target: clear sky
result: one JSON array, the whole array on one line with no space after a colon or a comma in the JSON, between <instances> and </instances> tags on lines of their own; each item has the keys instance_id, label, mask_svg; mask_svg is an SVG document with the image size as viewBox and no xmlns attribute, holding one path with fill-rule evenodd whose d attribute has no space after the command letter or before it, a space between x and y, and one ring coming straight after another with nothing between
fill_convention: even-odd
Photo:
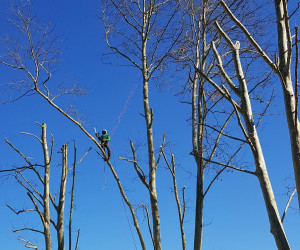
<instances>
[{"instance_id":1,"label":"clear sky","mask_svg":"<svg viewBox=\"0 0 300 250\"><path fill-rule=\"evenodd\" d=\"M111 141L112 161L131 201L137 207L142 202L149 206L149 200L143 185L139 181L131 165L118 159L118 156L130 156L129 139L140 146L141 159L146 156L146 139L144 119L139 113L143 113L141 79L140 73L131 68L115 66L102 63L102 54L108 51L104 39L103 29L101 21L97 16L100 12L100 1L96 0L85 1L79 0L70 1L43 0L32 1L37 18L45 23L53 23L54 32L63 50L54 80L56 84L78 83L88 91L88 95L58 99L58 103L63 106L71 103L78 108L79 113L85 114L87 118L85 126L89 132L93 134L93 128L112 130L133 87L138 83L137 89ZM255 177L236 172L224 174L219 182L215 184L205 200L203 250L269 250L276 249L275 242L270 232L268 219L258 181ZM92 149L78 167L75 191L75 207L73 219L74 240L76 236L76 230L80 228L79 250L128 250L141 249L128 209L124 206L115 181L106 165ZM0 141L1 169L23 165L22 159L3 141L5 137L28 156L38 159L42 159L41 148L33 138L19 133L26 132L40 135L40 128L35 122L46 123L49 131L55 138L55 152L59 151L62 144L70 142L69 149L70 153L69 162L72 163L72 140L76 141L79 158L92 145L79 129L52 108L36 94L13 103L0 105L1 122L0 127ZM195 165L193 159L189 154L191 150L191 126L186 120L190 117L189 105L179 104L179 98L174 95L177 89L175 80L170 86L159 89L150 85L150 101L154 111L154 137L157 149L165 132L176 158L179 189L186 185L187 208L185 222L187 249L192 249L193 241L195 198ZM286 187L294 185L288 133L285 116L267 116L259 132L269 172L280 213L282 213L287 202ZM18 236L12 230L25 227L42 228L36 215L16 215L5 206L5 202L18 209L29 208L31 204L24 191L13 178L1 178L0 179L0 250L15 250L24 249L24 244L17 240ZM181 248L180 232L172 188L171 176L166 169L165 164L160 164L157 174L157 189L161 216L162 238L163 250L175 250ZM286 233L292 249L298 249L300 245L300 219L296 199L293 199L284 223ZM53 193L58 192L57 183L60 173L58 164L61 160L61 154L55 153L52 162L51 177ZM10 27L7 23L5 13L9 5L9 0L1 0L0 5L0 36L10 32ZM3 84L11 81L15 74L0 65L0 96L5 95ZM284 113L280 84L275 81L275 107L273 111ZM151 249L146 220L142 209L138 209L138 216L147 245ZM20 236L38 244L43 242L41 237L30 233L21 233ZM245 152L244 159L253 167L252 159ZM300 20L296 16L292 24ZM146 159L143 166L147 170ZM71 190L68 185L67 195Z\"/></svg>"}]
</instances>

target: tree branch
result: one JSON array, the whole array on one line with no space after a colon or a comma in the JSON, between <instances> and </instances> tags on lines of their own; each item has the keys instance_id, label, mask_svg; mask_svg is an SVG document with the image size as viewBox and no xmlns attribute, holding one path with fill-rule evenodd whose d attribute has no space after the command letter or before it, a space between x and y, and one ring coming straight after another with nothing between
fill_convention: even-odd
<instances>
[{"instance_id":1,"label":"tree branch","mask_svg":"<svg viewBox=\"0 0 300 250\"><path fill-rule=\"evenodd\" d=\"M291 201L293 197L297 190L296 188L295 188L289 197L288 201L284 210L283 214L281 218L281 222L283 222L287 211Z\"/></svg>"},{"instance_id":2,"label":"tree branch","mask_svg":"<svg viewBox=\"0 0 300 250\"><path fill-rule=\"evenodd\" d=\"M242 172L247 173L253 175L257 176L256 175L256 172L249 171L244 169L238 168L230 165L217 162L207 159L202 157L202 159L211 163L226 167Z\"/></svg>"},{"instance_id":3,"label":"tree branch","mask_svg":"<svg viewBox=\"0 0 300 250\"><path fill-rule=\"evenodd\" d=\"M279 74L278 68L276 66L273 62L267 55L259 45L250 34L248 30L246 28L234 15L223 0L220 1L220 2L223 8L230 18L241 30L249 41L254 47L267 64L271 67L276 74Z\"/></svg>"}]
</instances>

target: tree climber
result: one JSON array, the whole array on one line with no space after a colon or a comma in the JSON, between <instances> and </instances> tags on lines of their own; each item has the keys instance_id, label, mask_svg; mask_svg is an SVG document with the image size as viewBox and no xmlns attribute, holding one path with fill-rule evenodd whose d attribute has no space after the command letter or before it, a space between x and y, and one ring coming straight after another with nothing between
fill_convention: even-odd
<instances>
[{"instance_id":1,"label":"tree climber","mask_svg":"<svg viewBox=\"0 0 300 250\"><path fill-rule=\"evenodd\" d=\"M96 136L100 142L101 147L102 147L104 151L106 147L108 159L110 159L110 151L108 143L110 140L110 136L108 135L106 130L104 130L106 129L102 130L102 134L99 138L99 134L100 133L96 132Z\"/></svg>"}]
</instances>

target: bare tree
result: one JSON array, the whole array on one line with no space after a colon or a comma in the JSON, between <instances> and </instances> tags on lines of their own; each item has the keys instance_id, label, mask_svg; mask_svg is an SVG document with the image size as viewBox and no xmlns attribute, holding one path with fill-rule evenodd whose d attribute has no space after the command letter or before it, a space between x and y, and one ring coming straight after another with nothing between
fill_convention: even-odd
<instances>
[{"instance_id":1,"label":"bare tree","mask_svg":"<svg viewBox=\"0 0 300 250\"><path fill-rule=\"evenodd\" d=\"M65 250L64 233L64 219L65 201L66 193L67 175L70 170L75 168L82 160L89 150L84 155L77 163L75 154L74 165L68 169L67 162L67 144L62 146L62 165L61 163L62 174L61 172L59 199L58 204L56 204L54 197L50 192L50 165L52 157L54 145L53 135L50 151L47 143L46 124L41 124L42 132L41 138L35 135L28 133L23 133L32 136L39 141L43 149L44 164L40 164L34 163L19 150L10 142L6 138L6 141L25 161L27 165L25 169L20 170L10 169L15 172L15 177L19 184L27 191L27 195L31 201L34 208L21 210L18 211L6 203L7 207L17 214L21 214L27 212L36 212L40 218L44 228L43 232L39 230L31 228L25 228L14 230L14 232L29 231L38 232L43 234L45 241L45 249L52 249L52 243L50 231L52 224L56 231L58 244L57 249L61 250ZM33 172L36 177L37 182L28 179L25 174L25 171ZM57 216L56 220L50 217L51 206L53 207ZM73 177L72 186L71 201L73 206L74 188L75 181ZM25 242L32 248L37 248L37 246L27 241L20 239ZM70 215L70 224L72 219L72 212Z\"/></svg>"},{"instance_id":2,"label":"bare tree","mask_svg":"<svg viewBox=\"0 0 300 250\"><path fill-rule=\"evenodd\" d=\"M253 115L249 92L240 57L240 44L238 41L234 44L227 34L222 29L218 23L216 23L216 27L221 36L227 43L231 50L236 76L237 76L238 86L235 85L231 77L227 73L223 65L223 61L213 41L211 45L218 63L217 65L219 69L220 74L230 88L231 94L224 84L220 87L216 82L209 78L202 72L198 71L220 94L230 102L234 109L238 124L243 134L251 149L256 167L256 171L251 173L258 178L263 195L269 219L271 230L276 242L278 249L290 249L280 218L274 194L272 188L263 154L256 128ZM232 92L238 98L238 101L234 100Z\"/></svg>"},{"instance_id":3,"label":"bare tree","mask_svg":"<svg viewBox=\"0 0 300 250\"><path fill-rule=\"evenodd\" d=\"M298 76L297 72L298 66L298 53L296 49L295 54L295 69L294 84L293 82L292 69L293 47L299 43L298 36L291 34L293 33L290 27L289 20L292 15L295 14L298 8L289 16L288 11L288 1L284 0L275 0L274 5L276 10L276 14L278 35L278 51L275 55L274 62L267 53L253 37L246 27L243 24L232 12L225 2L221 1L222 6L231 19L240 29L256 51L277 76L281 83L283 92L286 115L289 130L291 147L293 162L296 185L298 197L298 202L300 207L300 157L299 159L300 151L300 140L298 110Z\"/></svg>"},{"instance_id":4,"label":"bare tree","mask_svg":"<svg viewBox=\"0 0 300 250\"><path fill-rule=\"evenodd\" d=\"M211 41L217 38L217 33L213 27L213 23L217 18L223 23L227 23L225 11L219 9L217 1L211 0L180 0L182 12L185 17L185 37L181 42L179 47L173 55L180 71L182 70L188 80L180 93L184 98L183 103L191 105L192 152L197 168L196 200L195 215L194 249L201 250L202 243L203 227L204 201L207 194L213 184L228 167L230 163L241 149L247 142L243 139L232 136L226 133L226 128L234 114L233 108L225 110L224 99L215 89L205 83L205 79L196 72L201 71L210 74L216 75L215 68L215 58L210 54L211 48L209 45ZM210 164L213 157L217 157L223 160L223 168L218 168L215 175L209 180L208 176L205 177L205 172L216 165ZM247 1L231 1L231 5L236 12L247 7ZM232 150L231 154L225 153L225 147L230 144L232 149L236 147L236 151ZM245 18L246 14L242 12L238 14ZM231 140L230 143L223 139L224 137ZM233 27L227 28L234 31ZM215 124L212 123L212 118Z\"/></svg>"},{"instance_id":5,"label":"bare tree","mask_svg":"<svg viewBox=\"0 0 300 250\"><path fill-rule=\"evenodd\" d=\"M24 85L16 83L17 89L21 89L21 93L16 97L10 99L15 100L32 93L38 94L43 99L51 106L75 125L85 134L87 138L93 142L100 152L98 152L102 159L104 159L109 167L113 176L117 183L121 195L130 211L135 228L139 238L142 249L146 249L144 241L134 209L127 196L115 169L95 136L88 132L82 123L81 117L72 106L65 109L56 104L56 99L64 95L73 94L78 95L86 92L76 85L70 88L60 88L58 93L54 92L57 88L49 84L52 75L52 71L57 61L58 50L55 47L55 42L50 35L48 26L39 25L38 21L33 22L33 14L30 6L27 4L23 6L14 6L13 12L14 16L10 22L23 39L16 41L11 38L5 40L4 46L7 48L7 55L0 58L0 64L24 73ZM152 119L150 113L149 112L148 119ZM154 191L153 196L157 195Z\"/></svg>"},{"instance_id":6,"label":"bare tree","mask_svg":"<svg viewBox=\"0 0 300 250\"><path fill-rule=\"evenodd\" d=\"M27 190L27 195L31 201L35 209L26 210L22 210L17 212L8 205L7 206L11 209L17 214L30 211L34 211L38 213L44 228L43 232L38 230L27 228L19 229L15 232L19 232L25 230L33 231L42 233L44 235L45 245L46 250L52 250L51 240L50 227L50 222L54 223L50 217L50 193L49 189L50 171L50 158L49 151L47 143L46 134L46 124L42 124L42 133L41 138L31 134L34 137L41 143L43 150L44 162L45 163L39 166L44 168L43 177L40 173L35 167L36 164L32 164L25 155L16 148L6 139L6 143L7 143L25 160L29 167L37 176L43 187L42 192L38 191L26 178L20 170L17 170L15 177L18 182ZM52 154L52 145L50 154Z\"/></svg>"},{"instance_id":7,"label":"bare tree","mask_svg":"<svg viewBox=\"0 0 300 250\"><path fill-rule=\"evenodd\" d=\"M165 1L145 0L141 1L115 0L103 1L102 14L102 18L105 29L105 34L106 42L113 54L123 57L130 65L138 69L141 73L143 77L143 103L147 137L149 169L149 185L148 187L151 205L154 249L161 250L160 218L156 187L156 172L157 166L155 160L153 134L153 110L150 105L149 88L149 83L154 77L157 70L163 70L167 64L167 60L178 40L181 34L180 32L176 33L176 28L179 24L177 15L179 6L176 1Z\"/></svg>"}]
</instances>

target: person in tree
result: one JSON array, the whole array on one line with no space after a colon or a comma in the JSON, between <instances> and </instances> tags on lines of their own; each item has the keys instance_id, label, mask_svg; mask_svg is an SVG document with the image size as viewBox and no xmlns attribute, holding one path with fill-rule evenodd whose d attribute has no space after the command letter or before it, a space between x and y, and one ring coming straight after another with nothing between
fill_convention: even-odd
<instances>
[{"instance_id":1,"label":"person in tree","mask_svg":"<svg viewBox=\"0 0 300 250\"><path fill-rule=\"evenodd\" d=\"M108 159L110 158L110 150L108 142L110 141L110 136L108 135L106 130L104 130L106 129L102 130L102 134L100 137L98 132L96 133L96 137L99 139L101 147L105 150L106 148Z\"/></svg>"}]
</instances>

